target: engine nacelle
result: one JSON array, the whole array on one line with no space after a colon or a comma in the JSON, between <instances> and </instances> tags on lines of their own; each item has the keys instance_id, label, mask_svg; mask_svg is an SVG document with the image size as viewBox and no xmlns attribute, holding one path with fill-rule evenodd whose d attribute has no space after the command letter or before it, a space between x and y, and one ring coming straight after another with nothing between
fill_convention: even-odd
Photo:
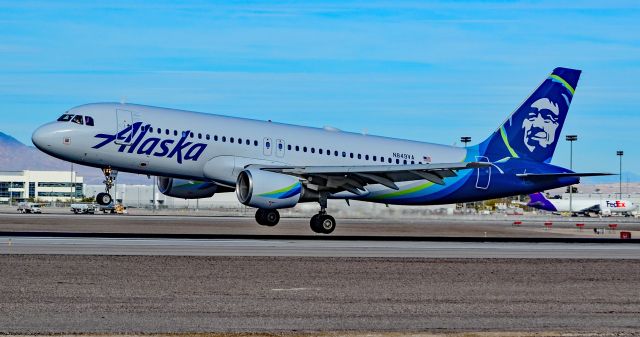
<instances>
[{"instance_id":1,"label":"engine nacelle","mask_svg":"<svg viewBox=\"0 0 640 337\"><path fill-rule=\"evenodd\" d=\"M163 177L158 177L158 188L161 193L168 196L185 199L192 199L207 198L213 196L218 190L218 185L210 182L203 182L188 180Z\"/></svg>"},{"instance_id":2,"label":"engine nacelle","mask_svg":"<svg viewBox=\"0 0 640 337\"><path fill-rule=\"evenodd\" d=\"M236 194L238 199L242 204L253 207L265 209L270 209L287 208L295 206L300 200L303 190L302 184L298 178L288 175L255 169L250 168L240 172L236 184Z\"/></svg>"}]
</instances>

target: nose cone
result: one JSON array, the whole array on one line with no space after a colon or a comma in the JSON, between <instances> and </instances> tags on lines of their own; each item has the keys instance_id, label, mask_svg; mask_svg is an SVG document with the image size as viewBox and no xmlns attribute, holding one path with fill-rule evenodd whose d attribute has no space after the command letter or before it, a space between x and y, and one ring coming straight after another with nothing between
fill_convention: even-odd
<instances>
[{"instance_id":1,"label":"nose cone","mask_svg":"<svg viewBox=\"0 0 640 337\"><path fill-rule=\"evenodd\" d=\"M55 137L57 131L53 123L49 123L42 126L38 128L33 132L32 137L32 142L36 147L44 152L49 153L51 152L51 149L54 144L53 141Z\"/></svg>"}]
</instances>

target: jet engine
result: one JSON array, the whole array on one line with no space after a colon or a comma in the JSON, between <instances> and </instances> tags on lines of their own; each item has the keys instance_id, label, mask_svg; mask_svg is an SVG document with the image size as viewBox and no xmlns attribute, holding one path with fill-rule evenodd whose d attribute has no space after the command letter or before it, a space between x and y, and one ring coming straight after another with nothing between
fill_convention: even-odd
<instances>
[{"instance_id":1,"label":"jet engine","mask_svg":"<svg viewBox=\"0 0 640 337\"><path fill-rule=\"evenodd\" d=\"M163 177L158 177L158 188L161 193L168 196L185 199L192 199L207 198L213 196L218 190L218 185L210 182L204 182L188 180Z\"/></svg>"},{"instance_id":2,"label":"jet engine","mask_svg":"<svg viewBox=\"0 0 640 337\"><path fill-rule=\"evenodd\" d=\"M238 199L242 204L253 207L264 209L275 209L292 207L296 205L299 201L303 192L303 187L301 181L295 177L283 174L249 168L240 172L236 184L236 194Z\"/></svg>"}]
</instances>

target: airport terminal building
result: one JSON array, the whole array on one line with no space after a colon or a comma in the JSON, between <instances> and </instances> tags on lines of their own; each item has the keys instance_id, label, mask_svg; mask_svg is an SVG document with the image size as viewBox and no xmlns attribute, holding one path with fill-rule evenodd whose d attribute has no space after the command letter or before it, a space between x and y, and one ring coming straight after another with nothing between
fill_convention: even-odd
<instances>
[{"instance_id":1,"label":"airport terminal building","mask_svg":"<svg viewBox=\"0 0 640 337\"><path fill-rule=\"evenodd\" d=\"M31 199L44 202L61 201L66 201L81 198L83 193L83 177L76 175L76 172L64 171L0 171L0 203L6 204L18 200Z\"/></svg>"}]
</instances>

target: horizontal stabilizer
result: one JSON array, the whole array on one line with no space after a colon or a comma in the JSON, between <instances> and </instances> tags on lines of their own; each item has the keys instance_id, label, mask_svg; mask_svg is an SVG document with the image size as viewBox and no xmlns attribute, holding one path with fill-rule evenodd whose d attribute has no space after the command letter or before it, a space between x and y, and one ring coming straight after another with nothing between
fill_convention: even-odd
<instances>
[{"instance_id":1,"label":"horizontal stabilizer","mask_svg":"<svg viewBox=\"0 0 640 337\"><path fill-rule=\"evenodd\" d=\"M599 176L616 175L611 173L585 173L567 172L565 173L528 173L516 174L517 177L529 179L538 179L551 178L572 177L582 177Z\"/></svg>"}]
</instances>

